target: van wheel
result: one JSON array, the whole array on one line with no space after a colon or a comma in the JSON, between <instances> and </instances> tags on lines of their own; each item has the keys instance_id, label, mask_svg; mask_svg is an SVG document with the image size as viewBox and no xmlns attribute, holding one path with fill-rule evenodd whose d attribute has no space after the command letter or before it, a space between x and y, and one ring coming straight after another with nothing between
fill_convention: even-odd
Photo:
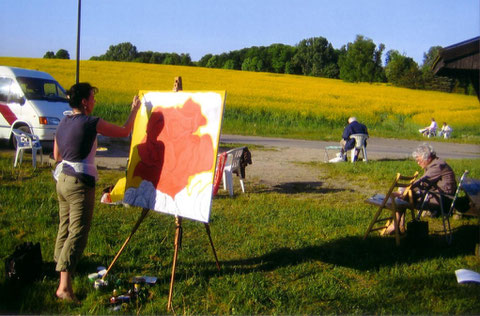
<instances>
[{"instance_id":1,"label":"van wheel","mask_svg":"<svg viewBox=\"0 0 480 316\"><path fill-rule=\"evenodd\" d=\"M23 132L27 133L31 133L29 127L25 125L22 125L15 128ZM15 137L12 132L11 139L11 145L16 151L17 145L16 139Z\"/></svg>"}]
</instances>

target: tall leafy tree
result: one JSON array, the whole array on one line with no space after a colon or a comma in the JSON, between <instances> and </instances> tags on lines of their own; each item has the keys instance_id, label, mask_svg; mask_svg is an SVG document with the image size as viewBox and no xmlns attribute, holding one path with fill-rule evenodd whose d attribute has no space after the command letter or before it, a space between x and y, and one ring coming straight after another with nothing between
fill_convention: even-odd
<instances>
[{"instance_id":1,"label":"tall leafy tree","mask_svg":"<svg viewBox=\"0 0 480 316\"><path fill-rule=\"evenodd\" d=\"M225 69L235 69L235 63L233 59L229 59L224 63L222 68Z\"/></svg>"},{"instance_id":2,"label":"tall leafy tree","mask_svg":"<svg viewBox=\"0 0 480 316\"><path fill-rule=\"evenodd\" d=\"M241 70L246 71L254 71L256 70L256 66L254 58L256 58L257 57L251 58L252 57L249 57L245 58L242 64L241 69Z\"/></svg>"},{"instance_id":3,"label":"tall leafy tree","mask_svg":"<svg viewBox=\"0 0 480 316\"><path fill-rule=\"evenodd\" d=\"M433 70L432 68L435 61L437 59L442 48L441 46L433 46L429 48L428 52L424 53L423 59L423 63L421 68L422 78L422 89L433 90L448 92L451 92L455 84L455 80L448 78L449 77L436 76L433 74Z\"/></svg>"},{"instance_id":4,"label":"tall leafy tree","mask_svg":"<svg viewBox=\"0 0 480 316\"><path fill-rule=\"evenodd\" d=\"M163 64L163 62L165 58L166 54L165 53L153 52L150 58L149 63L158 64Z\"/></svg>"},{"instance_id":5,"label":"tall leafy tree","mask_svg":"<svg viewBox=\"0 0 480 316\"><path fill-rule=\"evenodd\" d=\"M383 69L381 66L381 57L385 46L382 44L379 45L378 49L373 41L361 35L357 35L356 40L352 43L348 43L347 46L342 48L343 52L338 61L340 69L340 78L346 81L353 82L364 82L383 81L384 75Z\"/></svg>"},{"instance_id":6,"label":"tall leafy tree","mask_svg":"<svg viewBox=\"0 0 480 316\"><path fill-rule=\"evenodd\" d=\"M180 53L180 64L182 65L189 66L193 65L190 55L191 54L186 54L182 53L181 55Z\"/></svg>"},{"instance_id":7,"label":"tall leafy tree","mask_svg":"<svg viewBox=\"0 0 480 316\"><path fill-rule=\"evenodd\" d=\"M306 75L315 76L334 78L338 76L337 63L338 54L325 37L315 37L303 40L296 46L296 53L292 60L301 70L302 74Z\"/></svg>"},{"instance_id":8,"label":"tall leafy tree","mask_svg":"<svg viewBox=\"0 0 480 316\"><path fill-rule=\"evenodd\" d=\"M129 42L125 42L115 45L111 45L105 54L105 55L101 56L104 60L115 61L132 61L136 58L138 54L137 49L134 45Z\"/></svg>"},{"instance_id":9,"label":"tall leafy tree","mask_svg":"<svg viewBox=\"0 0 480 316\"><path fill-rule=\"evenodd\" d=\"M291 61L296 52L296 48L288 45L278 44L271 44L267 49L267 53L269 57L270 67L274 73L284 73L286 68L286 64Z\"/></svg>"},{"instance_id":10,"label":"tall leafy tree","mask_svg":"<svg viewBox=\"0 0 480 316\"><path fill-rule=\"evenodd\" d=\"M440 51L442 48L441 46L433 46L429 48L428 52L424 53L423 56L423 60L422 69L428 68L432 69L431 68L436 59L439 55Z\"/></svg>"},{"instance_id":11,"label":"tall leafy tree","mask_svg":"<svg viewBox=\"0 0 480 316\"><path fill-rule=\"evenodd\" d=\"M181 61L182 59L180 55L176 53L169 53L168 55L167 53L163 61L163 64L170 65L181 65Z\"/></svg>"},{"instance_id":12,"label":"tall leafy tree","mask_svg":"<svg viewBox=\"0 0 480 316\"><path fill-rule=\"evenodd\" d=\"M197 63L198 66L202 67L206 67L206 66L208 62L213 56L212 54L207 54L203 56Z\"/></svg>"},{"instance_id":13,"label":"tall leafy tree","mask_svg":"<svg viewBox=\"0 0 480 316\"><path fill-rule=\"evenodd\" d=\"M43 57L43 58L48 59L54 59L55 57L55 53L52 51L47 51Z\"/></svg>"},{"instance_id":14,"label":"tall leafy tree","mask_svg":"<svg viewBox=\"0 0 480 316\"><path fill-rule=\"evenodd\" d=\"M410 88L418 88L421 84L421 74L418 67L417 63L411 58L399 53L397 50L391 50L387 52L385 71L386 77L388 81L395 85Z\"/></svg>"},{"instance_id":15,"label":"tall leafy tree","mask_svg":"<svg viewBox=\"0 0 480 316\"><path fill-rule=\"evenodd\" d=\"M55 57L57 59L70 59L70 57L68 51L64 49L59 49L56 54Z\"/></svg>"},{"instance_id":16,"label":"tall leafy tree","mask_svg":"<svg viewBox=\"0 0 480 316\"><path fill-rule=\"evenodd\" d=\"M210 58L205 66L205 67L210 68L219 68L219 59L217 55L215 55Z\"/></svg>"}]
</instances>

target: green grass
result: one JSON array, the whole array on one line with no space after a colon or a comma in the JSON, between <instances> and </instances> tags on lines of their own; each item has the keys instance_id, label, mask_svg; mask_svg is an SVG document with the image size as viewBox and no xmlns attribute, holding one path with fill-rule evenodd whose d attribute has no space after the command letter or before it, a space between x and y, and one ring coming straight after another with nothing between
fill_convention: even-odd
<instances>
[{"instance_id":1,"label":"green grass","mask_svg":"<svg viewBox=\"0 0 480 316\"><path fill-rule=\"evenodd\" d=\"M453 271L462 268L480 271L480 263L474 252L478 237L477 219L452 220L454 231L453 244L448 247L440 231L440 219L429 219L430 237L426 243L409 244L404 241L396 248L393 237L380 237L374 233L363 241L363 234L376 209L362 202L372 192L384 192L397 172L410 174L419 169L412 160L400 161L392 160L352 164L333 164L311 163L311 168L320 168L325 175L315 187L299 184L292 190L285 190L280 186L271 190L259 184L253 179L247 179L247 193L230 198L225 191L220 191L213 201L210 223L213 239L222 268L217 272L203 223L183 220L183 243L179 254L173 303L176 314L478 314L480 307L478 284L458 285ZM175 225L173 216L150 212L111 271L110 286L104 290L95 290L87 277L97 266L109 264L139 217L141 209L97 204L88 244L74 280L74 289L81 303L77 305L58 302L53 295L59 279L51 265L58 218L55 188L49 166L32 170L27 157L20 168L12 169L13 153L0 153L0 257L3 261L17 245L25 241L41 242L43 256L50 273L26 287L15 287L0 277L0 313L8 314L166 314L172 260ZM108 302L114 287L121 293L128 291L128 278L138 275L158 276L158 284L143 288L150 293L137 303L125 304L120 312L110 311ZM480 177L477 160L448 160L458 176L465 169L469 169L472 177ZM113 183L124 174L120 171L100 170L100 180L97 187L97 202L103 188ZM327 179L350 184L346 187L331 188L326 185Z\"/></svg>"},{"instance_id":2,"label":"green grass","mask_svg":"<svg viewBox=\"0 0 480 316\"><path fill-rule=\"evenodd\" d=\"M222 129L222 133L233 134L279 137L316 140L337 141L343 130L347 118L342 118L336 121L319 116L292 111L286 112L277 109L273 110L252 108L247 110L233 107L225 107ZM397 115L395 118L387 117L380 119L374 123L366 123L370 134L378 137L412 139L420 140L424 139L418 130L421 126L408 122L404 118ZM94 110L93 114L120 125L124 123L129 113L129 107L112 104L99 104ZM430 140L443 142L480 143L480 130L467 127L457 127L449 140L438 137Z\"/></svg>"},{"instance_id":3,"label":"green grass","mask_svg":"<svg viewBox=\"0 0 480 316\"><path fill-rule=\"evenodd\" d=\"M247 110L242 108L226 107L224 114L224 119L222 129L222 133L278 137L284 137L302 139L336 141L342 133L345 126L347 118L341 118L337 120L327 119L321 116L315 116L311 114L304 114L290 110L289 112L278 110L252 108ZM417 130L424 126L419 126L399 115L392 117L386 115L375 122L364 122L367 126L369 130L369 134L377 137L392 138L412 139L423 140L422 136ZM439 137L431 139L436 141L447 142L474 143L476 144L480 143L480 133L478 129L458 126L450 139L447 140ZM111 111L115 111L112 105Z\"/></svg>"}]
</instances>

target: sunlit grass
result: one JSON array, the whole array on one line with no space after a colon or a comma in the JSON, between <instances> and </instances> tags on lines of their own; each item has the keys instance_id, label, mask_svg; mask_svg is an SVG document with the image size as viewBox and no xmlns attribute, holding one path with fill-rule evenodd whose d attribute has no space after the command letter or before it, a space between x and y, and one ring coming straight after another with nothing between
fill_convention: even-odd
<instances>
[{"instance_id":1,"label":"sunlit grass","mask_svg":"<svg viewBox=\"0 0 480 316\"><path fill-rule=\"evenodd\" d=\"M183 243L179 255L173 301L176 314L457 314L476 314L480 308L476 284L458 285L453 271L463 268L479 271L480 263L473 253L478 237L477 219L452 220L454 235L452 246L448 246L440 230L441 219L428 219L431 235L427 244L409 244L402 240L402 246L397 248L393 237L380 237L373 232L365 241L363 236L376 208L362 202L373 192L384 192L397 172L410 174L419 169L413 160L392 160L353 164L328 164L312 162L310 167L319 169L323 175L318 188L304 191L300 185L294 192L270 190L253 181L247 181L246 195L237 191L233 199L222 189L213 201L210 223L213 239L221 265L221 271L217 271L203 223L183 220ZM88 244L74 279L74 288L81 303L77 305L58 302L53 295L59 280L52 267L46 277L26 287L13 287L0 277L0 303L2 314L168 314L166 310L173 254L174 220L172 216L150 212L113 268L110 275L111 286L104 290L95 290L87 276L99 266L109 264L131 231L141 212L139 208L107 205L97 203L102 190L123 175L122 171L100 170L100 180L97 186L97 202ZM58 221L58 209L54 184L49 167L43 166L33 170L28 155L21 167L13 168L13 153L0 153L0 259L5 259L19 243L26 241L40 242L44 261L51 263ZM156 276L159 280L155 286L143 286L151 295L138 303L126 304L120 313L111 311L109 301L113 288L125 294L130 287L127 280L136 275ZM480 170L475 160L447 160L458 176L466 168L472 177L480 178ZM326 187L326 179L338 186Z\"/></svg>"}]
</instances>

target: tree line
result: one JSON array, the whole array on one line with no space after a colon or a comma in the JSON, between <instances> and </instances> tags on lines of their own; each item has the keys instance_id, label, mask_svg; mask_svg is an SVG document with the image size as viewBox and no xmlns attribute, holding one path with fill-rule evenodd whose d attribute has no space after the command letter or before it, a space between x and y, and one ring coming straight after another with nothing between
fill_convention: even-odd
<instances>
[{"instance_id":1,"label":"tree line","mask_svg":"<svg viewBox=\"0 0 480 316\"><path fill-rule=\"evenodd\" d=\"M386 52L384 66L382 62L382 56L385 50L385 44L376 45L371 39L358 34L355 40L336 50L325 37L315 37L302 40L295 46L280 44L246 48L216 55L206 54L197 62L192 61L189 54L163 53L149 51L139 52L133 44L126 42L115 45L111 45L104 55L90 57L90 60L120 61L175 65L195 66L246 71L266 72L301 75L339 79L349 82L387 82L393 85L414 89L423 89L474 94L474 90L468 78L453 79L433 75L432 66L442 47L438 46L431 47L428 52L424 53L423 64L419 65L411 58L394 49Z\"/></svg>"},{"instance_id":2,"label":"tree line","mask_svg":"<svg viewBox=\"0 0 480 316\"><path fill-rule=\"evenodd\" d=\"M67 50L63 49L59 49L56 54L52 51L47 51L43 57L43 58L50 59L70 59L70 56Z\"/></svg>"}]
</instances>

